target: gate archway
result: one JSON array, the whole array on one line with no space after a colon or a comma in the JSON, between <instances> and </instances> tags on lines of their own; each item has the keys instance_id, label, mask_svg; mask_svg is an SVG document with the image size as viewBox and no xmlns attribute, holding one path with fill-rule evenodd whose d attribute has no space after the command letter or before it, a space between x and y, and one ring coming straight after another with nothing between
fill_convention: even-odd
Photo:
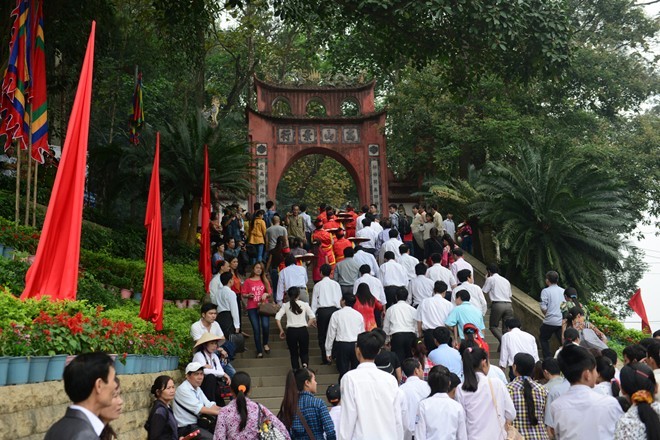
<instances>
[{"instance_id":1,"label":"gate archway","mask_svg":"<svg viewBox=\"0 0 660 440\"><path fill-rule=\"evenodd\" d=\"M376 112L374 104L374 91L375 81L351 87L304 86L286 86L267 83L255 78L257 97L257 109L248 107L248 123L252 152L256 167L254 190L248 202L260 201L264 207L266 200L275 200L277 186L284 172L297 160L309 154L323 154L340 162L355 180L360 204L376 203L380 207L388 198L388 174L386 166L386 150L384 132L386 115L384 111ZM290 113L278 110L282 102L287 102Z\"/></svg>"}]
</instances>

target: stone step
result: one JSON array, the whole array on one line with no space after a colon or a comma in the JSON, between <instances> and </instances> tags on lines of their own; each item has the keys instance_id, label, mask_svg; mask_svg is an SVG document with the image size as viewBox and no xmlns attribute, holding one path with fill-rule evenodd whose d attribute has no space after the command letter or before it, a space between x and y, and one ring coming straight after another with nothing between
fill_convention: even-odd
<instances>
[{"instance_id":1,"label":"stone step","mask_svg":"<svg viewBox=\"0 0 660 440\"><path fill-rule=\"evenodd\" d=\"M286 375L291 368L289 361L285 364L268 364L266 360L262 366L248 367L243 367L241 363L237 362L232 365L238 370L243 370L249 373L252 377L259 376L279 376L282 384ZM336 366L332 365L320 365L320 358L317 362L312 357L310 360L310 367L318 373L316 374L337 374Z\"/></svg>"}]
</instances>

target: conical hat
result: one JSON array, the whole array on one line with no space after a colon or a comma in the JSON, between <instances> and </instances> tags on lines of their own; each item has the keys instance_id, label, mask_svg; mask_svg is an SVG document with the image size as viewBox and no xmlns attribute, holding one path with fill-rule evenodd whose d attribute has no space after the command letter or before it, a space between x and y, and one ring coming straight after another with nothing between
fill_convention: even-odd
<instances>
[{"instance_id":1,"label":"conical hat","mask_svg":"<svg viewBox=\"0 0 660 440\"><path fill-rule=\"evenodd\" d=\"M196 348L199 346L211 341L217 341L222 339L221 337L214 335L210 332L206 332L199 338L195 344L194 348Z\"/></svg>"}]
</instances>

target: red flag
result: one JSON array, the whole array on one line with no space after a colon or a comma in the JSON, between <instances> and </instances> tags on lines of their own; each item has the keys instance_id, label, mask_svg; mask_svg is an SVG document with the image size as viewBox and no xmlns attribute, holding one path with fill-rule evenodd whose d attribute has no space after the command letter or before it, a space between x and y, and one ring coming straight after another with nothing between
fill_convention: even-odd
<instances>
[{"instance_id":1,"label":"red flag","mask_svg":"<svg viewBox=\"0 0 660 440\"><path fill-rule=\"evenodd\" d=\"M652 333L646 312L641 293L641 289L637 289L636 293L629 300L628 304L632 310L640 316L642 323L642 332L649 334Z\"/></svg>"},{"instance_id":2,"label":"red flag","mask_svg":"<svg viewBox=\"0 0 660 440\"><path fill-rule=\"evenodd\" d=\"M208 149L206 144L204 147L204 178L202 200L201 206L202 210L201 219L201 230L200 251L198 268L204 279L205 292L209 293L209 284L212 277L210 247L210 182L208 156Z\"/></svg>"},{"instance_id":3,"label":"red flag","mask_svg":"<svg viewBox=\"0 0 660 440\"><path fill-rule=\"evenodd\" d=\"M164 289L163 266L162 229L159 171L160 133L157 133L155 154L146 213L144 223L147 230L147 239L145 253L146 266L139 317L155 324L157 330L162 330L163 324L163 295Z\"/></svg>"},{"instance_id":4,"label":"red flag","mask_svg":"<svg viewBox=\"0 0 660 440\"><path fill-rule=\"evenodd\" d=\"M87 49L69 122L61 159L52 192L34 263L27 272L25 289L21 295L22 299L45 296L50 296L52 300L63 299L75 299L77 290L83 203L86 166L93 71L95 21L93 21Z\"/></svg>"}]
</instances>

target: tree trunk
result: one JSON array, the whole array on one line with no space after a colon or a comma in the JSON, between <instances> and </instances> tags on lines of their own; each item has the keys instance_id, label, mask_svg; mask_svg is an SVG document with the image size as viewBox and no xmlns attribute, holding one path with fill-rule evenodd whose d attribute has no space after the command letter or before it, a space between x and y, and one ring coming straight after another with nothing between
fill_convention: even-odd
<instances>
[{"instance_id":1,"label":"tree trunk","mask_svg":"<svg viewBox=\"0 0 660 440\"><path fill-rule=\"evenodd\" d=\"M192 245L194 245L196 241L197 228L199 219L199 213L201 202L201 197L194 197L193 199L189 225L187 237L187 242Z\"/></svg>"},{"instance_id":2,"label":"tree trunk","mask_svg":"<svg viewBox=\"0 0 660 440\"><path fill-rule=\"evenodd\" d=\"M177 240L184 243L187 240L188 230L190 222L191 208L189 200L186 198L184 198L183 204L180 210L181 215Z\"/></svg>"},{"instance_id":3,"label":"tree trunk","mask_svg":"<svg viewBox=\"0 0 660 440\"><path fill-rule=\"evenodd\" d=\"M487 224L480 224L478 228L479 238L479 243L481 254L482 261L486 264L493 262L497 262L498 257L496 249L493 238L493 231L491 226Z\"/></svg>"}]
</instances>

